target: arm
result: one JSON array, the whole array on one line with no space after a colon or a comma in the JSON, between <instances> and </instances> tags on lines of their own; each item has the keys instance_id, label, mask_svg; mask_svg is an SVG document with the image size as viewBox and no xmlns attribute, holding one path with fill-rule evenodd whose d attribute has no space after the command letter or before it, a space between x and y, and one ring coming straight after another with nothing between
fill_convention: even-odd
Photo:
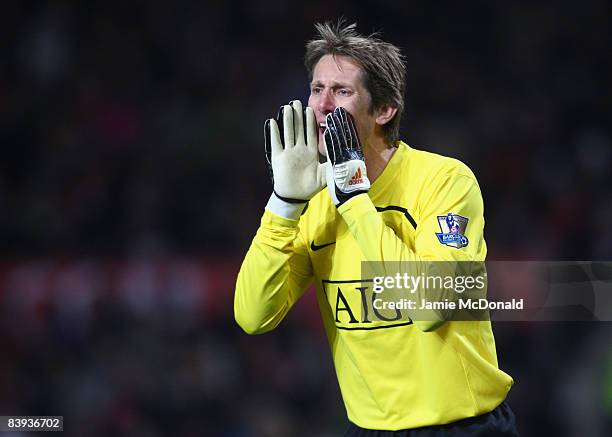
<instances>
[{"instance_id":1,"label":"arm","mask_svg":"<svg viewBox=\"0 0 612 437\"><path fill-rule=\"evenodd\" d=\"M299 232L298 221L275 214L268 207L261 220L261 224L242 264L237 280L234 304L234 314L237 322L246 333L253 334L263 333L273 329L281 322L287 313L301 296L312 279L312 268L305 244ZM280 200L272 198L269 204Z\"/></svg>"},{"instance_id":2,"label":"arm","mask_svg":"<svg viewBox=\"0 0 612 437\"><path fill-rule=\"evenodd\" d=\"M421 213L415 238L415 251L411 250L384 222L367 195L358 195L341 205L338 209L367 260L384 262L389 261L410 262L409 266L420 271L410 272L413 276L442 274L437 268L441 268L459 266L453 262L472 261L484 261L486 254L486 247L483 237L484 222L482 197L476 180L466 167L462 169L438 176L437 183L431 184L422 197L428 200ZM446 216L449 212L469 219L465 232L467 239L467 245L463 247L455 247L441 243L436 234L441 232L438 217ZM434 330L441 326L450 314L438 311L426 313L419 311L413 318L417 327L424 331ZM422 297L435 301L456 300L458 296L453 289L435 289L419 288L413 296L418 303ZM429 263L429 261L450 261L454 263Z\"/></svg>"},{"instance_id":3,"label":"arm","mask_svg":"<svg viewBox=\"0 0 612 437\"><path fill-rule=\"evenodd\" d=\"M368 261L483 261L486 253L483 237L484 222L482 197L476 180L465 167L456 171L451 170L437 177L437 181L429 185L422 195L428 202L422 206L415 238L415 251L410 250L402 240L398 238L392 229L387 227L367 195L356 196L338 207L338 211L346 222ZM438 216L446 216L449 212L469 219L466 233L468 244L463 247L454 247L441 243L436 235L441 232Z\"/></svg>"},{"instance_id":4,"label":"arm","mask_svg":"<svg viewBox=\"0 0 612 437\"><path fill-rule=\"evenodd\" d=\"M312 278L312 267L306 246L300 233L298 223L307 201L324 187L323 169L318 160L317 129L312 108L303 109L300 101L294 101L289 105L282 106L277 121L271 119L266 121L264 132L265 136L266 155L273 180L274 190L267 205L260 226L243 262L237 280L234 304L235 319L245 332L252 334L267 332L275 328L303 293ZM279 124L283 133L281 138Z\"/></svg>"}]
</instances>

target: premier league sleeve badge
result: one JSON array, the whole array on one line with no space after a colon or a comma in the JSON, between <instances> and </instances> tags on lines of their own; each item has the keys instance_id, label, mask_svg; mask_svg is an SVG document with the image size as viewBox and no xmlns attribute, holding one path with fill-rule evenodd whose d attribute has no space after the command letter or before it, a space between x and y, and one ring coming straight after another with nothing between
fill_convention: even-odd
<instances>
[{"instance_id":1,"label":"premier league sleeve badge","mask_svg":"<svg viewBox=\"0 0 612 437\"><path fill-rule=\"evenodd\" d=\"M449 212L446 216L437 216L437 217L441 232L436 234L437 237L440 243L457 249L465 247L468 245L468 239L465 234L469 219L465 217L455 214Z\"/></svg>"}]
</instances>

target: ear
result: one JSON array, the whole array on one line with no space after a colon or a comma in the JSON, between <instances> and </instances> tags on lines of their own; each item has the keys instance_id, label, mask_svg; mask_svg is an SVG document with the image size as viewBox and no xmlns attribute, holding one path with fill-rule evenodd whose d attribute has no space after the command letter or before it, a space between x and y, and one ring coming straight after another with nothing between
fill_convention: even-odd
<instances>
[{"instance_id":1,"label":"ear","mask_svg":"<svg viewBox=\"0 0 612 437\"><path fill-rule=\"evenodd\" d=\"M384 125L393 119L393 118L397 112L397 108L386 105L382 105L377 111L376 123L379 125Z\"/></svg>"}]
</instances>

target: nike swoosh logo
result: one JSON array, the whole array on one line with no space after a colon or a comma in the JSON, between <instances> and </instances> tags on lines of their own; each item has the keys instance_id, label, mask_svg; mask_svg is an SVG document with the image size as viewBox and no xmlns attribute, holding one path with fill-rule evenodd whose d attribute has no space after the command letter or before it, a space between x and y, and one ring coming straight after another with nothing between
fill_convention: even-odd
<instances>
[{"instance_id":1,"label":"nike swoosh logo","mask_svg":"<svg viewBox=\"0 0 612 437\"><path fill-rule=\"evenodd\" d=\"M320 245L316 245L313 240L310 247L312 251L316 251L324 248L331 245L335 244L337 242L332 242Z\"/></svg>"}]
</instances>

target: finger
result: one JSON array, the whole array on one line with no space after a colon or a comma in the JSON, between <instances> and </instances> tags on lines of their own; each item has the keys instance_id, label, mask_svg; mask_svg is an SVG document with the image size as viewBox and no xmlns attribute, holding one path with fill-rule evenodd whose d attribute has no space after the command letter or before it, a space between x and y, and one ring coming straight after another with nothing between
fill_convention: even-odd
<instances>
[{"instance_id":1,"label":"finger","mask_svg":"<svg viewBox=\"0 0 612 437\"><path fill-rule=\"evenodd\" d=\"M270 151L270 158L268 162L271 164L271 158L275 155L281 153L283 150L283 145L281 141L281 137L277 123L274 119L270 119L266 121L264 132L266 139L266 154L268 155L267 149L271 150Z\"/></svg>"},{"instance_id":2,"label":"finger","mask_svg":"<svg viewBox=\"0 0 612 437\"><path fill-rule=\"evenodd\" d=\"M338 134L338 123L332 112L326 116L326 130L324 136L328 150L328 155L334 165L338 162L342 162L342 144ZM331 149L331 155L330 152L330 147Z\"/></svg>"},{"instance_id":3,"label":"finger","mask_svg":"<svg viewBox=\"0 0 612 437\"><path fill-rule=\"evenodd\" d=\"M313 109L309 107L305 107L305 126L307 146L316 148L318 145L318 128L315 115Z\"/></svg>"},{"instance_id":4,"label":"finger","mask_svg":"<svg viewBox=\"0 0 612 437\"><path fill-rule=\"evenodd\" d=\"M285 107L284 106L280 106L280 107L277 114L276 121L280 132L284 132L284 112ZM283 148L284 146L284 142L282 142ZM283 141L282 137L281 136L281 141Z\"/></svg>"},{"instance_id":5,"label":"finger","mask_svg":"<svg viewBox=\"0 0 612 437\"><path fill-rule=\"evenodd\" d=\"M359 140L359 136L355 127L355 122L350 112L343 108L337 108L339 109L338 113L342 120L342 128L346 136L348 143L349 148L352 149L361 150L361 144Z\"/></svg>"},{"instance_id":6,"label":"finger","mask_svg":"<svg viewBox=\"0 0 612 437\"><path fill-rule=\"evenodd\" d=\"M338 129L341 135L341 139L346 150L352 149L353 147L352 139L348 128L347 117L348 112L342 107L337 107L334 111L334 117L338 123Z\"/></svg>"},{"instance_id":7,"label":"finger","mask_svg":"<svg viewBox=\"0 0 612 437\"><path fill-rule=\"evenodd\" d=\"M292 107L289 105L285 105L283 108L283 135L285 148L293 147L295 145L294 128L294 116Z\"/></svg>"},{"instance_id":8,"label":"finger","mask_svg":"<svg viewBox=\"0 0 612 437\"><path fill-rule=\"evenodd\" d=\"M327 152L327 157L329 162L333 163L334 165L336 161L336 157L334 149L331 131L327 123L329 114L325 119L326 127L323 134L324 145Z\"/></svg>"},{"instance_id":9,"label":"finger","mask_svg":"<svg viewBox=\"0 0 612 437\"><path fill-rule=\"evenodd\" d=\"M323 135L323 139L324 143L327 153L327 157L328 161L335 165L336 161L336 158L331 135L331 131L330 130L326 128Z\"/></svg>"},{"instance_id":10,"label":"finger","mask_svg":"<svg viewBox=\"0 0 612 437\"><path fill-rule=\"evenodd\" d=\"M347 140L345 136L340 118L337 111L332 112L334 113L329 114L330 122L333 128L332 133L335 138L335 146L337 143L337 152L338 158L341 162L345 161L349 159L349 148L347 144Z\"/></svg>"},{"instance_id":11,"label":"finger","mask_svg":"<svg viewBox=\"0 0 612 437\"><path fill-rule=\"evenodd\" d=\"M297 100L293 100L290 104L293 110L294 133L295 137L295 144L305 144L304 133L304 113L301 101Z\"/></svg>"},{"instance_id":12,"label":"finger","mask_svg":"<svg viewBox=\"0 0 612 437\"><path fill-rule=\"evenodd\" d=\"M346 145L347 149L352 149L352 139L348 128L347 117L347 111L341 107L337 107L334 111L335 116L339 119L341 129L343 133L346 140Z\"/></svg>"},{"instance_id":13,"label":"finger","mask_svg":"<svg viewBox=\"0 0 612 437\"><path fill-rule=\"evenodd\" d=\"M264 126L264 142L265 156L268 164L271 165L271 148L270 127L270 119L269 119L265 121Z\"/></svg>"},{"instance_id":14,"label":"finger","mask_svg":"<svg viewBox=\"0 0 612 437\"><path fill-rule=\"evenodd\" d=\"M358 133L353 116L349 113L351 112L346 111L347 121L347 127L353 142L353 148L360 150L361 150L361 144Z\"/></svg>"}]
</instances>

